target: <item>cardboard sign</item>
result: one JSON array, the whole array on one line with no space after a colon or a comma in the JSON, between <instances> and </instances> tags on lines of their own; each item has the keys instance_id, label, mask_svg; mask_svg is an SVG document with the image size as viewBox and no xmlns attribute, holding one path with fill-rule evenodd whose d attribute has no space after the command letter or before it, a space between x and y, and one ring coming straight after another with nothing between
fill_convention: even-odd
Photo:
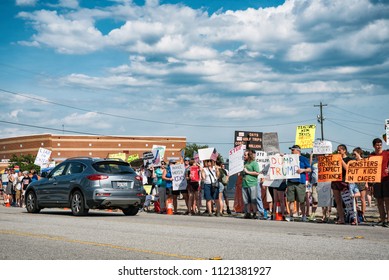
<instances>
[{"instance_id":1,"label":"cardboard sign","mask_svg":"<svg viewBox=\"0 0 389 280\"><path fill-rule=\"evenodd\" d=\"M318 202L318 207L328 207L332 205L331 182L324 182L323 183L319 183L317 184Z\"/></svg>"},{"instance_id":2,"label":"cardboard sign","mask_svg":"<svg viewBox=\"0 0 389 280\"><path fill-rule=\"evenodd\" d=\"M234 148L229 151L229 175L231 176L242 171L244 167L244 163L243 156L244 152L243 145L241 145Z\"/></svg>"},{"instance_id":3,"label":"cardboard sign","mask_svg":"<svg viewBox=\"0 0 389 280\"><path fill-rule=\"evenodd\" d=\"M330 141L320 140L316 140L315 142L314 140L313 150L313 154L332 154L332 144Z\"/></svg>"},{"instance_id":4,"label":"cardboard sign","mask_svg":"<svg viewBox=\"0 0 389 280\"><path fill-rule=\"evenodd\" d=\"M270 164L269 172L269 176L271 180L278 179L287 179L300 178L300 174L296 173L299 168L300 163L299 162L299 155L289 154L282 156L281 155L277 155L269 156Z\"/></svg>"},{"instance_id":5,"label":"cardboard sign","mask_svg":"<svg viewBox=\"0 0 389 280\"><path fill-rule=\"evenodd\" d=\"M117 153L113 154L109 154L108 157L108 158L115 159L120 159L124 161L126 160L126 154L124 153Z\"/></svg>"},{"instance_id":6,"label":"cardboard sign","mask_svg":"<svg viewBox=\"0 0 389 280\"><path fill-rule=\"evenodd\" d=\"M176 164L174 165L170 165L171 172L173 180L173 190L186 190L187 186L187 183L185 173L185 165L183 164Z\"/></svg>"},{"instance_id":7,"label":"cardboard sign","mask_svg":"<svg viewBox=\"0 0 389 280\"><path fill-rule=\"evenodd\" d=\"M39 148L36 159L35 158L34 164L40 166L44 165L44 164L48 163L51 155L51 151L47 149L43 148Z\"/></svg>"},{"instance_id":8,"label":"cardboard sign","mask_svg":"<svg viewBox=\"0 0 389 280\"><path fill-rule=\"evenodd\" d=\"M263 150L269 155L279 154L280 152L278 136L277 132L273 132L269 133L263 133Z\"/></svg>"},{"instance_id":9,"label":"cardboard sign","mask_svg":"<svg viewBox=\"0 0 389 280\"><path fill-rule=\"evenodd\" d=\"M275 188L279 188L281 184L283 181L283 179L279 179L273 180L265 179L263 183L262 182L263 186L265 186Z\"/></svg>"},{"instance_id":10,"label":"cardboard sign","mask_svg":"<svg viewBox=\"0 0 389 280\"><path fill-rule=\"evenodd\" d=\"M137 154L132 154L134 155L129 155L127 158L127 162L130 163L135 160L138 159L139 159L139 155Z\"/></svg>"},{"instance_id":11,"label":"cardboard sign","mask_svg":"<svg viewBox=\"0 0 389 280\"><path fill-rule=\"evenodd\" d=\"M318 182L323 182L342 181L342 156L339 154L330 154L332 155L320 156L318 158Z\"/></svg>"},{"instance_id":12,"label":"cardboard sign","mask_svg":"<svg viewBox=\"0 0 389 280\"><path fill-rule=\"evenodd\" d=\"M311 148L313 147L313 143L315 139L315 137L316 125L301 125L303 126L298 126L296 130L296 135L295 144L300 146L302 149Z\"/></svg>"},{"instance_id":13,"label":"cardboard sign","mask_svg":"<svg viewBox=\"0 0 389 280\"><path fill-rule=\"evenodd\" d=\"M369 182L381 182L382 160L382 156L374 156L360 160L352 160L347 163L347 167L346 182L356 182L354 183L362 182L360 183Z\"/></svg>"}]
</instances>

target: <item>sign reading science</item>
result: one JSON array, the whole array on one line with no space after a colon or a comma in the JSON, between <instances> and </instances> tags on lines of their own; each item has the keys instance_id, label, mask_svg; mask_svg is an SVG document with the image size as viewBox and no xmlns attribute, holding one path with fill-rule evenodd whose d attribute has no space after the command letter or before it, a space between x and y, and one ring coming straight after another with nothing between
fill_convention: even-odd
<instances>
[{"instance_id":1,"label":"sign reading science","mask_svg":"<svg viewBox=\"0 0 389 280\"><path fill-rule=\"evenodd\" d=\"M235 131L234 146L234 147L242 145L246 145L246 149L259 150L263 150L263 143L262 145L263 139L263 133L261 132L255 132L239 131Z\"/></svg>"},{"instance_id":2,"label":"sign reading science","mask_svg":"<svg viewBox=\"0 0 389 280\"><path fill-rule=\"evenodd\" d=\"M347 167L346 182L372 182L370 183L377 182L381 182L382 160L382 156L372 156L372 157L364 159L358 161L352 160L347 163Z\"/></svg>"}]
</instances>

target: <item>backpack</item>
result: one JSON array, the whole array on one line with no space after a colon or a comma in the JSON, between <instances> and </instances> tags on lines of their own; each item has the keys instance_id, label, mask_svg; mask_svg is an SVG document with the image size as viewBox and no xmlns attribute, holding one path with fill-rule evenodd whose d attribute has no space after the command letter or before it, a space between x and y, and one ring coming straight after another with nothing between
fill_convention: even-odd
<instances>
[{"instance_id":1,"label":"backpack","mask_svg":"<svg viewBox=\"0 0 389 280\"><path fill-rule=\"evenodd\" d=\"M225 186L227 186L228 182L228 178L226 173L225 170L221 169L220 170L220 178L219 178L221 183Z\"/></svg>"},{"instance_id":2,"label":"backpack","mask_svg":"<svg viewBox=\"0 0 389 280\"><path fill-rule=\"evenodd\" d=\"M199 182L200 180L199 171L199 167L197 166L191 166L189 170L190 174L189 173L190 181L193 182Z\"/></svg>"}]
</instances>

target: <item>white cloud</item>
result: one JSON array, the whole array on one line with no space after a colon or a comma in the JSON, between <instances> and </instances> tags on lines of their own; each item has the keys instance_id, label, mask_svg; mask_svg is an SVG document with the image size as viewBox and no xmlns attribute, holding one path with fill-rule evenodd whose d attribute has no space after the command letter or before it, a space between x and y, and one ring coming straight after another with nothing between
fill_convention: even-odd
<instances>
[{"instance_id":1,"label":"white cloud","mask_svg":"<svg viewBox=\"0 0 389 280\"><path fill-rule=\"evenodd\" d=\"M19 6L35 6L38 0L16 0L16 5Z\"/></svg>"}]
</instances>

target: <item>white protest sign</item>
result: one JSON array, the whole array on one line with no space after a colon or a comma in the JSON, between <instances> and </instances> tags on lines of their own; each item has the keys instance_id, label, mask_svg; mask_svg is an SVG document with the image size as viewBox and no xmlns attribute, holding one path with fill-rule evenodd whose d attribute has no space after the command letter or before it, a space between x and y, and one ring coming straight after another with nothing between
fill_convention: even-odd
<instances>
[{"instance_id":1,"label":"white protest sign","mask_svg":"<svg viewBox=\"0 0 389 280\"><path fill-rule=\"evenodd\" d=\"M36 159L35 158L34 164L40 166L41 166L48 163L51 155L51 151L47 149L43 148L39 148Z\"/></svg>"},{"instance_id":2,"label":"white protest sign","mask_svg":"<svg viewBox=\"0 0 389 280\"><path fill-rule=\"evenodd\" d=\"M332 142L323 140L316 140L314 143L313 150L313 154L332 154Z\"/></svg>"},{"instance_id":3,"label":"white protest sign","mask_svg":"<svg viewBox=\"0 0 389 280\"><path fill-rule=\"evenodd\" d=\"M199 149L198 152L199 158L201 161L211 159L214 149L215 148L206 148L202 149Z\"/></svg>"},{"instance_id":4,"label":"white protest sign","mask_svg":"<svg viewBox=\"0 0 389 280\"><path fill-rule=\"evenodd\" d=\"M162 161L164 158L165 153L166 149L166 146L153 145L152 150L152 151L154 155L154 159L155 157L156 152L158 149L159 153L159 156Z\"/></svg>"},{"instance_id":5,"label":"white protest sign","mask_svg":"<svg viewBox=\"0 0 389 280\"><path fill-rule=\"evenodd\" d=\"M317 184L318 202L318 207L328 207L332 205L331 185L331 182L320 182Z\"/></svg>"},{"instance_id":6,"label":"white protest sign","mask_svg":"<svg viewBox=\"0 0 389 280\"><path fill-rule=\"evenodd\" d=\"M241 145L234 148L229 151L229 174L230 176L242 171L244 167L244 163L243 156L244 152L243 145Z\"/></svg>"},{"instance_id":7,"label":"white protest sign","mask_svg":"<svg viewBox=\"0 0 389 280\"><path fill-rule=\"evenodd\" d=\"M176 164L174 165L170 165L171 172L173 180L173 190L186 190L187 186L187 182L185 176L185 165L183 164Z\"/></svg>"},{"instance_id":8,"label":"white protest sign","mask_svg":"<svg viewBox=\"0 0 389 280\"><path fill-rule=\"evenodd\" d=\"M287 154L283 156L279 155L277 155L269 156L270 164L269 172L270 178L270 179L274 180L275 179L287 179L300 178L300 174L296 173L299 168L299 155L291 154Z\"/></svg>"},{"instance_id":9,"label":"white protest sign","mask_svg":"<svg viewBox=\"0 0 389 280\"><path fill-rule=\"evenodd\" d=\"M284 179L269 180L271 179L265 179L263 183L264 186L275 188L279 188L283 180Z\"/></svg>"},{"instance_id":10,"label":"white protest sign","mask_svg":"<svg viewBox=\"0 0 389 280\"><path fill-rule=\"evenodd\" d=\"M262 151L256 151L256 154L255 159L259 166L259 170L260 174L259 174L258 178L264 178L268 171L270 164L270 162L266 152Z\"/></svg>"}]
</instances>

